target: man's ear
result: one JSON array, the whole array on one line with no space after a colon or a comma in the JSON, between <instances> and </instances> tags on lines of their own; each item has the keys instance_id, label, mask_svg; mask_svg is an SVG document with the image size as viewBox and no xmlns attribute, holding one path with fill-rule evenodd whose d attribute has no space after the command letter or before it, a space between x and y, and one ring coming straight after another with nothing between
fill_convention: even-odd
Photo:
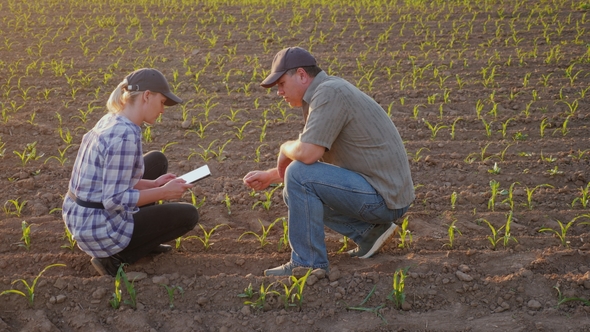
<instances>
[{"instance_id":1,"label":"man's ear","mask_svg":"<svg viewBox=\"0 0 590 332\"><path fill-rule=\"evenodd\" d=\"M303 84L304 82L304 84L308 82L310 78L306 71L302 68L298 68L297 70L297 74L300 79Z\"/></svg>"}]
</instances>

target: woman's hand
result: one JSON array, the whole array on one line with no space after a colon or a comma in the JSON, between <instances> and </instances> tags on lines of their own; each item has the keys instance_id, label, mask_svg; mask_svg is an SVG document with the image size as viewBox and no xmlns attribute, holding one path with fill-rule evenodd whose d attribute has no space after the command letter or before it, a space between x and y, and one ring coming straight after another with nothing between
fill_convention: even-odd
<instances>
[{"instance_id":1,"label":"woman's hand","mask_svg":"<svg viewBox=\"0 0 590 332\"><path fill-rule=\"evenodd\" d=\"M176 175L171 173L167 173L159 177L155 180L154 181L155 187L160 187L164 185L170 181L176 178Z\"/></svg>"},{"instance_id":2,"label":"woman's hand","mask_svg":"<svg viewBox=\"0 0 590 332\"><path fill-rule=\"evenodd\" d=\"M182 179L174 178L170 180L162 186L163 192L162 190L163 197L161 198L165 200L172 199L177 199L181 197L185 193L187 189L191 188L195 185L186 182Z\"/></svg>"}]
</instances>

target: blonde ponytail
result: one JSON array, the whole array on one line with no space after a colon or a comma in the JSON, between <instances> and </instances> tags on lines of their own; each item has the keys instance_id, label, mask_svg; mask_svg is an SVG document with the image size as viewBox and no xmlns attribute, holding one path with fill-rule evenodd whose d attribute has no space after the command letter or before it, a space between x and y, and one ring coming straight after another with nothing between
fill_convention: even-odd
<instances>
[{"instance_id":1,"label":"blonde ponytail","mask_svg":"<svg viewBox=\"0 0 590 332\"><path fill-rule=\"evenodd\" d=\"M117 87L113 90L107 102L106 107L110 113L118 113L122 112L125 106L128 102L133 103L137 96L143 93L142 91L127 91L128 82L126 78L123 81L119 83Z\"/></svg>"}]
</instances>

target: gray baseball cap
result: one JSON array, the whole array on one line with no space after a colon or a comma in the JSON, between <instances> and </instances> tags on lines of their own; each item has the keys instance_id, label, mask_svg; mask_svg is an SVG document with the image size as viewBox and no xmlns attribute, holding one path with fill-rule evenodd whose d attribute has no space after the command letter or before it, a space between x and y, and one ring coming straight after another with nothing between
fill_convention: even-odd
<instances>
[{"instance_id":1,"label":"gray baseball cap","mask_svg":"<svg viewBox=\"0 0 590 332\"><path fill-rule=\"evenodd\" d=\"M275 85L277 80L290 69L309 66L313 66L317 65L316 59L305 49L298 47L291 47L280 50L275 56L272 63L271 72L260 85L265 88L269 88Z\"/></svg>"},{"instance_id":2,"label":"gray baseball cap","mask_svg":"<svg viewBox=\"0 0 590 332\"><path fill-rule=\"evenodd\" d=\"M168 99L163 104L167 106L172 106L183 102L182 99L171 92L168 82L162 73L156 69L148 68L142 68L130 73L126 78L128 83L127 90L130 91L145 91L147 90L160 93Z\"/></svg>"}]
</instances>

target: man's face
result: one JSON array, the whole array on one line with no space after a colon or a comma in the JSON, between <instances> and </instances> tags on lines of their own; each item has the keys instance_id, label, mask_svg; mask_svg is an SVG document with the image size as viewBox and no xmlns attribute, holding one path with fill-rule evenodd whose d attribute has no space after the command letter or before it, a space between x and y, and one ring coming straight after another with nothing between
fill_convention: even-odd
<instances>
[{"instance_id":1,"label":"man's face","mask_svg":"<svg viewBox=\"0 0 590 332\"><path fill-rule=\"evenodd\" d=\"M303 102L303 97L306 91L308 78L304 70L300 68L296 73L291 76L287 73L283 74L279 79L276 84L277 88L277 94L282 97L292 107L301 107Z\"/></svg>"}]
</instances>

